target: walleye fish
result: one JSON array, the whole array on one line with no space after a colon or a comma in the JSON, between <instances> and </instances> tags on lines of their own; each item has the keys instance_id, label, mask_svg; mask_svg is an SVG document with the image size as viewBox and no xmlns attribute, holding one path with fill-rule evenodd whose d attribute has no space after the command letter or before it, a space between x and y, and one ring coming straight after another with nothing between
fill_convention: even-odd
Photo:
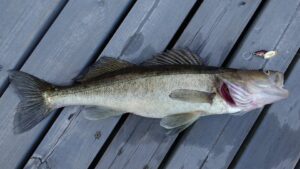
<instances>
[{"instance_id":1,"label":"walleye fish","mask_svg":"<svg viewBox=\"0 0 300 169\"><path fill-rule=\"evenodd\" d=\"M225 69L203 66L200 58L191 52L184 50L172 50L159 54L139 65L136 65L129 62L108 57L103 57L86 71L85 75L77 79L77 83L71 86L54 86L38 78L23 72L14 71L10 71L9 76L12 84L15 88L21 99L16 111L14 118L14 133L22 133L32 128L49 115L51 111L66 106L81 105L85 106L84 116L88 119L93 120L97 120L121 115L127 112L133 113L141 116L153 118L162 118L160 125L170 131L180 132L195 122L199 117L214 114L235 113L241 111L249 111L255 109L282 99L288 97L288 91L283 88L284 79L282 73L273 71L247 70Z\"/></svg>"}]
</instances>

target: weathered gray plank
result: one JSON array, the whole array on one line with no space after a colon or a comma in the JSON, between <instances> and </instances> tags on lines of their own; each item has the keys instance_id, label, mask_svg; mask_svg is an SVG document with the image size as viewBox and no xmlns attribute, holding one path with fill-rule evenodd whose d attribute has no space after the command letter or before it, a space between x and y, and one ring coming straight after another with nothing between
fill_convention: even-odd
<instances>
[{"instance_id":1,"label":"weathered gray plank","mask_svg":"<svg viewBox=\"0 0 300 169\"><path fill-rule=\"evenodd\" d=\"M22 70L46 80L58 84L70 83L73 78L84 68L97 51L99 47L106 41L110 32L118 21L124 11L131 2L130 0L124 1L114 0L106 1L88 0L84 1L80 0L70 0L58 17L22 68ZM47 128L50 118L47 119L30 131L20 135L13 135L12 128L14 112L19 100L10 86L0 99L0 139L0 155L1 153L0 164L1 168L17 168L29 154L27 154L31 149L39 138L41 133ZM73 158L67 162L73 162L75 158L64 155L60 160L64 160Z\"/></svg>"},{"instance_id":2,"label":"weathered gray plank","mask_svg":"<svg viewBox=\"0 0 300 169\"><path fill-rule=\"evenodd\" d=\"M179 1L175 4L173 0L166 0L162 1L156 0L149 0L145 1L137 1L123 22L118 30L105 48L101 55L119 57L135 62L141 61L155 53L164 50L189 11L195 2L195 0ZM26 168L37 167L45 165L52 168L86 168L91 162L101 148L120 118L107 119L102 121L91 121L85 120L80 112L82 108L66 108L60 115L52 127L27 164Z\"/></svg>"},{"instance_id":3,"label":"weathered gray plank","mask_svg":"<svg viewBox=\"0 0 300 169\"><path fill-rule=\"evenodd\" d=\"M260 2L259 0L250 2L244 5L240 5L240 1L235 0L231 1L222 1L216 0L214 1L204 1L200 8L189 25L186 32L182 36L176 46L177 47L188 47L202 56L208 64L217 66L222 63L252 15ZM97 168L121 168L156 168L160 163L177 136L167 136L164 131L159 125L159 120L145 119L141 117L134 116L127 119L99 162Z\"/></svg>"},{"instance_id":4,"label":"weathered gray plank","mask_svg":"<svg viewBox=\"0 0 300 169\"><path fill-rule=\"evenodd\" d=\"M57 1L29 0L24 1L12 0L0 0L0 5L0 64L2 67L3 71L0 71L0 93L2 93L4 89L7 84L7 74L5 70L13 69L21 65L33 49L45 32L52 22L55 17L60 11L66 2L66 0Z\"/></svg>"},{"instance_id":5,"label":"weathered gray plank","mask_svg":"<svg viewBox=\"0 0 300 169\"><path fill-rule=\"evenodd\" d=\"M300 157L300 111L300 94L299 96L300 86L299 76L300 70L300 61L299 59L300 55L298 55L297 63L293 70L286 83L286 87L290 92L289 98L285 100L273 105L267 110L266 115L256 131L247 147L234 168L246 169L269 168L276 169L287 168L295 168L296 165ZM298 25L300 22L300 14L298 20Z\"/></svg>"},{"instance_id":6,"label":"weathered gray plank","mask_svg":"<svg viewBox=\"0 0 300 169\"><path fill-rule=\"evenodd\" d=\"M299 160L295 168L296 169L300 169L300 160Z\"/></svg>"},{"instance_id":7,"label":"weathered gray plank","mask_svg":"<svg viewBox=\"0 0 300 169\"><path fill-rule=\"evenodd\" d=\"M236 68L245 68L256 69L263 68L284 71L287 67L297 51L299 47L299 38L296 38L299 31L299 24L297 27L297 20L295 14L299 1L292 0L283 2L278 0L268 2L265 7L255 21L241 44L239 49L235 52L234 57L228 66ZM172 157L167 166L167 168L178 168L182 167L187 168L192 168L201 166L201 168L227 168L240 146L252 126L260 111L257 110L244 115L232 117L230 116L216 117L213 119L201 119L181 141L175 153ZM260 49L265 49L270 50L274 49L279 51L279 56L269 61L266 61L260 58L249 58L249 53ZM206 125L201 123L208 123L207 120L219 121L217 124L210 124ZM214 139L208 138L204 135L208 134L216 136ZM211 128L220 128L216 131L211 131ZM192 158L192 161L188 160Z\"/></svg>"},{"instance_id":8,"label":"weathered gray plank","mask_svg":"<svg viewBox=\"0 0 300 169\"><path fill-rule=\"evenodd\" d=\"M122 127L119 131L117 136L109 146L107 150L99 162L96 168L98 169L107 168L117 169L120 168L129 169L152 168L158 168L166 153L165 147L168 147L168 143L175 139L175 136L171 136L167 137L164 130L161 130L158 120L150 120L146 118L142 118L134 115L130 115L127 120L126 127ZM141 137L141 133L145 134Z\"/></svg>"}]
</instances>

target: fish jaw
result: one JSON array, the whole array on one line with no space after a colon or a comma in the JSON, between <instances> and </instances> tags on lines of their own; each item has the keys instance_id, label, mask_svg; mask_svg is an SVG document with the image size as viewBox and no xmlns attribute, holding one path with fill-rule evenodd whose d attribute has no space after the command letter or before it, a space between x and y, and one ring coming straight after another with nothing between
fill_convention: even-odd
<instances>
[{"instance_id":1,"label":"fish jaw","mask_svg":"<svg viewBox=\"0 0 300 169\"><path fill-rule=\"evenodd\" d=\"M261 90L261 88L252 89L257 91L255 93L255 95L253 97L254 103L261 107L265 105L273 103L279 101L288 97L289 95L289 91L283 88L275 87L277 86L273 86L268 88Z\"/></svg>"},{"instance_id":2,"label":"fish jaw","mask_svg":"<svg viewBox=\"0 0 300 169\"><path fill-rule=\"evenodd\" d=\"M233 75L228 74L220 78L221 80L218 91L221 96L230 106L235 107L240 107L244 111L249 111L258 108L262 107L265 105L287 98L289 94L288 90L283 88L284 78L282 73L278 72L269 72L265 76L266 72L256 71L243 71L242 73L238 72Z\"/></svg>"}]
</instances>

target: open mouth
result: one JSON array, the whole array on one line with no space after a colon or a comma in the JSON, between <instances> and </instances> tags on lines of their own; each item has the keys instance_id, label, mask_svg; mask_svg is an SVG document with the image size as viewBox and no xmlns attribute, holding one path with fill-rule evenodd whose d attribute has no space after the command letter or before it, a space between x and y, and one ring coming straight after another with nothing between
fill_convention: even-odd
<instances>
[{"instance_id":1,"label":"open mouth","mask_svg":"<svg viewBox=\"0 0 300 169\"><path fill-rule=\"evenodd\" d=\"M231 105L236 106L236 104L230 93L230 92L226 83L222 83L221 87L220 88L220 94L225 101Z\"/></svg>"}]
</instances>

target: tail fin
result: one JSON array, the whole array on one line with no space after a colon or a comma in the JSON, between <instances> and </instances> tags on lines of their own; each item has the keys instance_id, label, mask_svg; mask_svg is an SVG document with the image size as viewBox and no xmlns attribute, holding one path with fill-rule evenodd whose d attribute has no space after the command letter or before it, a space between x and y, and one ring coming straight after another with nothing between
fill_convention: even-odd
<instances>
[{"instance_id":1,"label":"tail fin","mask_svg":"<svg viewBox=\"0 0 300 169\"><path fill-rule=\"evenodd\" d=\"M46 117L49 115L52 109L46 104L43 96L43 92L47 90L51 90L52 86L46 82L33 76L23 72L13 71L9 71L9 77L13 86L20 97L21 101L16 108L16 112L14 118L13 124L14 128L14 133L17 134L27 131L35 126Z\"/></svg>"}]
</instances>

